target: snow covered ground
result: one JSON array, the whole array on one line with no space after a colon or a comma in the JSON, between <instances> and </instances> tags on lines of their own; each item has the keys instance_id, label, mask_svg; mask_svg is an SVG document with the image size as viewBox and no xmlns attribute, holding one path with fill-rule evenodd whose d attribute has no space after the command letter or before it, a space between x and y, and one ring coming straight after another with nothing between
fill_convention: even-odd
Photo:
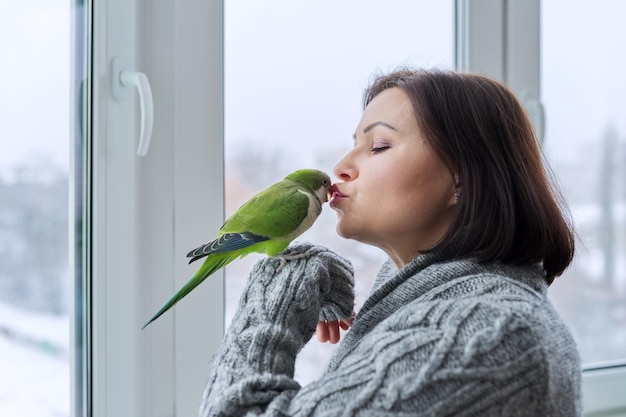
<instances>
[{"instance_id":1,"label":"snow covered ground","mask_svg":"<svg viewBox=\"0 0 626 417\"><path fill-rule=\"evenodd\" d=\"M68 417L70 412L69 324L69 318L28 312L0 303L0 416L13 417Z\"/></svg>"}]
</instances>

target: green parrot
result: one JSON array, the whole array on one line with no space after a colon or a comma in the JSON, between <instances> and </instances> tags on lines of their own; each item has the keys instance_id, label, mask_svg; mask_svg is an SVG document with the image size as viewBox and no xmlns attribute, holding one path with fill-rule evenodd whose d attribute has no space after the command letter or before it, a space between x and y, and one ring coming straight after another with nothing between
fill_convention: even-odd
<instances>
[{"instance_id":1,"label":"green parrot","mask_svg":"<svg viewBox=\"0 0 626 417\"><path fill-rule=\"evenodd\" d=\"M327 174L318 170L304 169L289 174L281 181L272 185L254 196L238 209L224 224L218 232L216 239L193 250L187 254L190 263L207 256L207 258L191 279L143 326L142 330L172 307L208 277L216 271L238 258L254 252L263 253L273 257L283 252L294 239L309 229L322 211L322 205L330 199L331 180Z\"/></svg>"}]
</instances>

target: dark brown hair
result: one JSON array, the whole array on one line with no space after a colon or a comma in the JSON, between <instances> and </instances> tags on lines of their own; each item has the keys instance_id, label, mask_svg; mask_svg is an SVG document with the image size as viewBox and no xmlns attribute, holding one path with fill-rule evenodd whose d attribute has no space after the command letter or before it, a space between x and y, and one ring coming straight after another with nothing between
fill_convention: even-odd
<instances>
[{"instance_id":1,"label":"dark brown hair","mask_svg":"<svg viewBox=\"0 0 626 417\"><path fill-rule=\"evenodd\" d=\"M518 264L542 263L549 284L568 267L574 255L575 237L567 209L560 195L554 187L553 178L545 162L531 123L522 105L511 91L499 82L483 76L440 70L419 70L401 69L389 74L377 76L364 94L364 107L378 94L388 88L400 87L411 100L418 125L425 139L458 180L459 196L455 216L447 233L431 251L447 248L453 249L457 257L472 257L481 262L493 261Z\"/></svg>"}]
</instances>

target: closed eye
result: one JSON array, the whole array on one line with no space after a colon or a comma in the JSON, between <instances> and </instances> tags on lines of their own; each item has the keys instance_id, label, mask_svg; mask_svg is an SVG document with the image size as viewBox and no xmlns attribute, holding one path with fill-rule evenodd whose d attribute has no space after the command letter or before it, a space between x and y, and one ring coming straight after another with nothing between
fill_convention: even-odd
<instances>
[{"instance_id":1,"label":"closed eye","mask_svg":"<svg viewBox=\"0 0 626 417\"><path fill-rule=\"evenodd\" d=\"M392 146L386 145L377 145L379 146L372 147L370 151L372 152L370 153L376 154L381 153L390 148Z\"/></svg>"}]
</instances>

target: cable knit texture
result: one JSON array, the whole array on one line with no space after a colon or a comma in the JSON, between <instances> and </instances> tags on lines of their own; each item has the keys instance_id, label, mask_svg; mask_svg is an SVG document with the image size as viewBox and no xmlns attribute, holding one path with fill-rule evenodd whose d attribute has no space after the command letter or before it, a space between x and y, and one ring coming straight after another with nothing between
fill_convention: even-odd
<instances>
[{"instance_id":1,"label":"cable knit texture","mask_svg":"<svg viewBox=\"0 0 626 417\"><path fill-rule=\"evenodd\" d=\"M531 416L581 416L580 363L575 344L569 332L546 297L547 286L540 267L477 263L470 260L451 260L443 253L420 255L399 272L389 260L381 268L371 292L321 378L302 388L293 378L296 355L313 334L318 318L347 318L353 309L353 271L349 262L325 248L307 244L291 246L288 259L282 266L280 259L264 258L254 267L234 318L214 361L200 411L201 416Z\"/></svg>"}]
</instances>

